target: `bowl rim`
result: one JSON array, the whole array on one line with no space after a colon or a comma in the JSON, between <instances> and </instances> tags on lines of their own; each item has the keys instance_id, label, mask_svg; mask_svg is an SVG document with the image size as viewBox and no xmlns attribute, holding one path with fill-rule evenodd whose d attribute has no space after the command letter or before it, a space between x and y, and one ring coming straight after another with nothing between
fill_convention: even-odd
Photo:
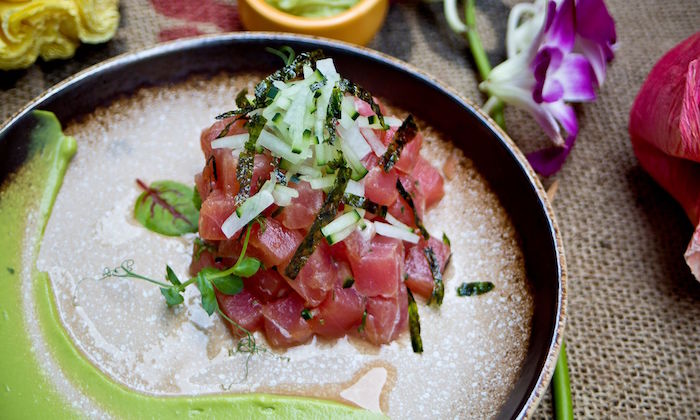
<instances>
[{"instance_id":1,"label":"bowl rim","mask_svg":"<svg viewBox=\"0 0 700 420\"><path fill-rule=\"evenodd\" d=\"M300 30L320 30L332 28L361 18L368 13L377 5L388 0L360 0L348 9L338 14L326 17L317 18L313 18L294 15L280 10L269 4L264 0L240 0L241 3L245 3L259 15L286 27L293 28Z\"/></svg>"},{"instance_id":2,"label":"bowl rim","mask_svg":"<svg viewBox=\"0 0 700 420\"><path fill-rule=\"evenodd\" d=\"M300 42L310 42L322 49L326 46L341 49L394 66L417 76L425 82L435 86L454 99L461 102L471 109L504 144L525 173L529 181L533 185L550 227L550 234L554 243L554 252L557 262L559 288L552 337L544 363L527 398L513 417L519 419L532 417L552 378L562 344L567 315L567 287L568 279L563 241L552 206L545 190L533 168L529 164L524 154L507 134L491 117L472 101L436 78L406 62L386 54L367 47L322 37L278 32L235 32L220 34L211 34L179 39L162 43L143 49L123 53L88 67L56 84L37 96L0 125L0 139L7 130L44 101L64 89L96 75L105 70L138 61L205 45L243 40L255 41ZM362 0L362 2L382 1L384 0Z\"/></svg>"}]
</instances>

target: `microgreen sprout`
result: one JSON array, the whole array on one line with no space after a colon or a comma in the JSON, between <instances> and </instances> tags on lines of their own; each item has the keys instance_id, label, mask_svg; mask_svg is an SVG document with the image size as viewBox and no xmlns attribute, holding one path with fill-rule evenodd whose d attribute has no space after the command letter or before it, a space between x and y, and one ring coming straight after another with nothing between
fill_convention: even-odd
<instances>
[{"instance_id":1,"label":"microgreen sprout","mask_svg":"<svg viewBox=\"0 0 700 420\"><path fill-rule=\"evenodd\" d=\"M105 268L100 279L115 278L130 278L142 280L158 286L169 308L184 303L183 293L188 286L194 283L201 293L201 305L209 316L215 312L244 335L239 341L236 348L237 353L248 353L245 370L245 377L247 377L249 360L253 355L267 350L258 346L254 337L251 332L226 315L219 306L216 296L215 289L226 295L236 295L243 289L242 277L251 277L261 268L260 260L245 255L247 249L252 227L255 222L263 226L262 222L258 218L247 225L240 255L235 264L226 270L221 270L211 267L204 268L194 277L182 282L171 267L167 265L165 277L168 283L150 278L134 271L134 259L128 259L122 262L120 266L113 268Z\"/></svg>"}]
</instances>

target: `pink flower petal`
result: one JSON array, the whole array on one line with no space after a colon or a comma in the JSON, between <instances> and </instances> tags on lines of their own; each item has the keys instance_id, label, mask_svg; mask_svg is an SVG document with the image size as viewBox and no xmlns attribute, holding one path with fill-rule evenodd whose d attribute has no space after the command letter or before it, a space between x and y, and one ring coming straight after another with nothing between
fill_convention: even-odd
<instances>
[{"instance_id":1,"label":"pink flower petal","mask_svg":"<svg viewBox=\"0 0 700 420\"><path fill-rule=\"evenodd\" d=\"M700 128L700 58L690 62L686 76L685 90L680 118L681 153L686 156L694 156L696 161L700 161Z\"/></svg>"},{"instance_id":2,"label":"pink flower petal","mask_svg":"<svg viewBox=\"0 0 700 420\"><path fill-rule=\"evenodd\" d=\"M595 87L593 70L590 64L586 58L579 54L567 54L564 58L560 66L553 76L563 87L564 92L563 99L568 102L573 102L590 101L595 99L595 94L594 87Z\"/></svg>"},{"instance_id":3,"label":"pink flower petal","mask_svg":"<svg viewBox=\"0 0 700 420\"><path fill-rule=\"evenodd\" d=\"M578 131L578 126L575 112L573 108L562 101L550 104L544 104L545 110L553 115L567 132L568 134L577 135Z\"/></svg>"},{"instance_id":4,"label":"pink flower petal","mask_svg":"<svg viewBox=\"0 0 700 420\"><path fill-rule=\"evenodd\" d=\"M566 52L570 52L573 48L575 40L576 29L575 24L575 4L574 0L565 0L558 8L556 13L547 31L545 44L559 48Z\"/></svg>"},{"instance_id":5,"label":"pink flower petal","mask_svg":"<svg viewBox=\"0 0 700 420\"><path fill-rule=\"evenodd\" d=\"M700 281L700 223L697 227L684 255L686 262L695 278Z\"/></svg>"},{"instance_id":6,"label":"pink flower petal","mask_svg":"<svg viewBox=\"0 0 700 420\"><path fill-rule=\"evenodd\" d=\"M584 38L590 40L599 45L603 52L607 61L611 61L614 56L611 46L616 43L616 33L614 21L607 9L603 0L578 0L576 4L576 29L578 34Z\"/></svg>"},{"instance_id":7,"label":"pink flower petal","mask_svg":"<svg viewBox=\"0 0 700 420\"><path fill-rule=\"evenodd\" d=\"M575 135L568 135L564 147L551 147L543 149L527 154L526 157L535 171L544 176L551 176L560 170L569 154L575 141Z\"/></svg>"},{"instance_id":8,"label":"pink flower petal","mask_svg":"<svg viewBox=\"0 0 700 420\"><path fill-rule=\"evenodd\" d=\"M577 42L577 47L589 62L594 72L598 87L602 86L604 82L606 74L606 67L607 61L603 49L599 45L592 41L578 37Z\"/></svg>"},{"instance_id":9,"label":"pink flower petal","mask_svg":"<svg viewBox=\"0 0 700 420\"><path fill-rule=\"evenodd\" d=\"M698 131L693 130L689 120L684 125L687 134L681 135L680 117L691 119L693 112L690 108L694 106L697 110L698 99L697 92L700 74L688 65L700 56L700 31L681 43L665 54L648 75L635 101L630 113L629 130L633 142L641 141L645 142L669 155L700 162L700 138L691 134ZM683 107L689 107L685 113ZM683 101L690 101L686 105Z\"/></svg>"}]
</instances>

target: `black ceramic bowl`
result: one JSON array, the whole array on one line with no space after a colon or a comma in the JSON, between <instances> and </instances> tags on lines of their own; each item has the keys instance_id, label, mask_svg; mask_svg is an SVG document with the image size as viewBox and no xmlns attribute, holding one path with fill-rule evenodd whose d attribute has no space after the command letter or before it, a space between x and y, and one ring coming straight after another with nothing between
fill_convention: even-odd
<instances>
[{"instance_id":1,"label":"black ceramic bowl","mask_svg":"<svg viewBox=\"0 0 700 420\"><path fill-rule=\"evenodd\" d=\"M142 52L121 56L90 68L59 84L31 103L0 128L0 183L22 165L27 155L27 136L34 124L31 115L33 108L53 111L60 121L66 122L92 112L96 108L119 96L132 93L141 86L162 85L182 80L193 74L213 75L220 72L271 71L278 67L279 59L266 52L264 46L278 47L288 45L298 52L321 48L334 59L340 72L378 96L386 98L393 104L415 114L452 139L474 163L490 184L513 221L521 243L534 302L532 331L526 358L517 382L500 411L499 418L522 418L532 414L551 378L561 342L565 316L566 279L563 249L552 211L541 185L522 154L504 132L473 104L433 79L403 62L367 49L326 40L290 35L258 33L244 33L190 39L164 44ZM466 132L470 141L463 141Z\"/></svg>"}]
</instances>

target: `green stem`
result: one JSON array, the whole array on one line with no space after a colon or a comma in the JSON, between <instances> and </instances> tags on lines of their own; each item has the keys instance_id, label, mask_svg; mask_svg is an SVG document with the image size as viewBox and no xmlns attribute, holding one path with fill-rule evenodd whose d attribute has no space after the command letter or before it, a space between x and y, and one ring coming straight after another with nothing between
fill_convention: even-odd
<instances>
[{"instance_id":1,"label":"green stem","mask_svg":"<svg viewBox=\"0 0 700 420\"><path fill-rule=\"evenodd\" d=\"M476 13L475 0L467 0L465 11L465 23L467 30L465 35L469 44L469 47L476 65L477 69L482 80L487 79L491 71L491 66L479 36L476 25ZM505 120L503 112L504 105L501 100L492 109L490 113L496 123L505 130Z\"/></svg>"},{"instance_id":2,"label":"green stem","mask_svg":"<svg viewBox=\"0 0 700 420\"><path fill-rule=\"evenodd\" d=\"M186 287L195 282L196 281L196 277L192 278L191 278L185 282L179 285L178 288L180 291L184 291Z\"/></svg>"},{"instance_id":3,"label":"green stem","mask_svg":"<svg viewBox=\"0 0 700 420\"><path fill-rule=\"evenodd\" d=\"M573 420L573 406L571 392L567 358L566 353L566 347L564 341L562 344L559 357L557 361L551 385L553 394L554 415L557 420Z\"/></svg>"},{"instance_id":4,"label":"green stem","mask_svg":"<svg viewBox=\"0 0 700 420\"><path fill-rule=\"evenodd\" d=\"M254 220L247 224L247 226L243 244L241 252L238 259L235 264L226 270L218 273L208 275L207 278L210 279L228 276L228 275L232 274L239 265L245 256L248 244L251 231L253 224L257 222Z\"/></svg>"}]
</instances>

